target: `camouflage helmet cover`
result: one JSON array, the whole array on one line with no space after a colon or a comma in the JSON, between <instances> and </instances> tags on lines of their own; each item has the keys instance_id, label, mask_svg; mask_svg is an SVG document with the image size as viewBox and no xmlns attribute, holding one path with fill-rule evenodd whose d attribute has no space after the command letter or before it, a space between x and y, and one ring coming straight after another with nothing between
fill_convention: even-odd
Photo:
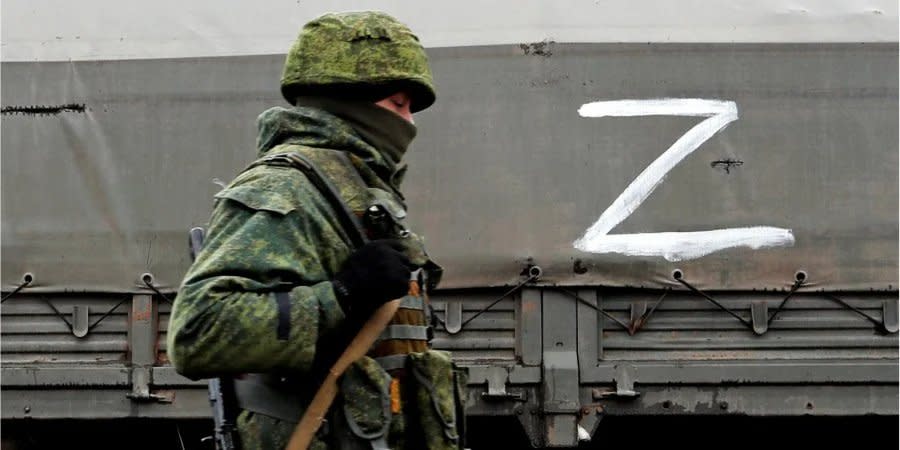
<instances>
[{"instance_id":1,"label":"camouflage helmet cover","mask_svg":"<svg viewBox=\"0 0 900 450\"><path fill-rule=\"evenodd\" d=\"M316 95L335 96L376 101L404 88L412 96L412 112L421 111L435 102L435 94L432 76L424 49L417 38L408 27L384 12L367 11L361 12L327 13L312 20L305 25L287 55L281 82L281 90L284 97L291 105L299 95Z\"/></svg>"}]
</instances>

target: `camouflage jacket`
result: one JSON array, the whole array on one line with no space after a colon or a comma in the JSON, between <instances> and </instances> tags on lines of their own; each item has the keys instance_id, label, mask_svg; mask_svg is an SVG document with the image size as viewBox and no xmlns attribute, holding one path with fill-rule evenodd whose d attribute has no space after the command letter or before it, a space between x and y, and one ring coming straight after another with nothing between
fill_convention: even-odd
<instances>
[{"instance_id":1,"label":"camouflage jacket","mask_svg":"<svg viewBox=\"0 0 900 450\"><path fill-rule=\"evenodd\" d=\"M179 373L194 379L229 374L260 373L292 374L299 380L311 380L310 374L322 369L322 361L342 350L334 347L345 319L329 282L353 250L351 240L326 199L302 173L294 168L262 165L245 170L217 195L204 246L185 276L171 315L167 341L169 357ZM318 108L272 108L259 116L259 156L298 150L312 160L330 178L351 210L363 212L374 198L394 208L405 209L398 187L404 169L358 137L349 125ZM379 391L386 373L366 357L347 372L341 389L354 391L349 411L356 411L356 427L368 420L374 428L382 427ZM295 424L244 411L237 421L244 448L283 449ZM289 292L289 335L278 337L279 309L274 296L277 291ZM410 259L421 265L428 259L420 238L412 233L406 240ZM348 154L356 170L348 170L346 160L334 157L337 151ZM403 448L401 433L394 433L390 447ZM391 431L402 429L403 419L397 416L390 425ZM328 448L323 441L316 441L312 448ZM444 359L442 355L432 354L423 357ZM330 430L337 436L347 430Z\"/></svg>"}]
</instances>

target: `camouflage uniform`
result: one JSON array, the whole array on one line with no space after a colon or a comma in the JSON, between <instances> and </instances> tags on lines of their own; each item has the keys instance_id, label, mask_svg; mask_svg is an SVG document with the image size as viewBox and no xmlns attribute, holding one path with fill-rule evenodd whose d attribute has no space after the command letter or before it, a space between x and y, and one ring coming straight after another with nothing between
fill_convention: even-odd
<instances>
[{"instance_id":1,"label":"camouflage uniform","mask_svg":"<svg viewBox=\"0 0 900 450\"><path fill-rule=\"evenodd\" d=\"M308 400L315 391L315 376L327 368L353 334L330 283L354 249L332 206L303 173L293 168L262 164L250 167L217 195L204 247L185 276L171 315L168 336L168 353L177 370L192 379L251 373L274 374L289 381L291 391ZM394 448L457 448L461 443L457 429L465 416L460 407L465 378L455 373L448 353L421 348L409 355L403 374L400 411L391 403L391 375L370 357L361 358L341 377L341 394L331 409L327 426L322 429L310 448L371 448L376 441ZM357 89L347 72L364 70L383 77L375 79L377 89L397 89L398 85L412 93L414 110L424 109L435 100L422 47L405 36L409 29L383 14L351 13L324 16L307 25L288 57L281 89L288 100L310 93L306 86L313 81L334 88L330 95ZM399 184L406 167L400 164L402 153L373 147L347 121L315 107L275 108L263 112L258 119L260 157L294 151L305 155L333 182L349 209L360 213L376 201L399 213L405 210ZM243 448L280 449L286 445L296 423L244 410L237 419ZM428 260L421 239L412 232L403 239L409 259L420 266ZM389 57L374 58L370 47L367 51L351 48L361 40L377 41ZM332 27L344 40L315 43L316 30ZM280 309L275 297L277 292L288 292L289 310ZM317 60L298 62L297 53L319 55ZM357 58L358 67L334 67ZM289 332L280 336L276 329L286 322ZM327 48L331 53L302 48Z\"/></svg>"}]
</instances>

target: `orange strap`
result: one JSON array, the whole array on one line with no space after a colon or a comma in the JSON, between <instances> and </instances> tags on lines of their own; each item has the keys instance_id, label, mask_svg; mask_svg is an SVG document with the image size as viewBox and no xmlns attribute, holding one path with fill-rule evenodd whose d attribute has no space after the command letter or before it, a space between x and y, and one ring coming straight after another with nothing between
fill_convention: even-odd
<instances>
[{"instance_id":1,"label":"orange strap","mask_svg":"<svg viewBox=\"0 0 900 450\"><path fill-rule=\"evenodd\" d=\"M399 414L401 410L400 385L399 378L392 378L390 385L391 413L395 414Z\"/></svg>"}]
</instances>

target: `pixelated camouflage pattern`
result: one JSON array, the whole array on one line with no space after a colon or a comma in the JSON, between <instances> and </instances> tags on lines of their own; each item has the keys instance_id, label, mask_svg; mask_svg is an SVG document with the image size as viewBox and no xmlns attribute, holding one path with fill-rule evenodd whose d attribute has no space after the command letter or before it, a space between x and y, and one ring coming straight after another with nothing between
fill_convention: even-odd
<instances>
[{"instance_id":1,"label":"pixelated camouflage pattern","mask_svg":"<svg viewBox=\"0 0 900 450\"><path fill-rule=\"evenodd\" d=\"M169 357L178 372L193 379L230 374L253 373L280 373L303 379L322 367L321 359L342 349L333 347L345 318L335 298L329 281L352 251L350 239L335 216L331 206L302 173L294 168L260 165L244 171L217 195L203 248L186 274L172 312L167 336ZM374 198L389 199L395 208L405 209L401 195L390 181L403 167L360 139L347 124L326 112L310 108L272 108L259 116L259 155L298 150L312 160L338 188L346 204L354 211L363 211ZM245 449L281 449L287 442L295 425L260 414L244 411L238 417L238 429ZM282 289L290 293L290 333L286 340L277 339L278 310L274 292ZM349 382L350 390L363 390L341 398L353 411L353 399L371 399L385 395L370 383ZM388 441L391 448L405 448L403 432L407 411L391 419ZM419 265L428 260L421 238L412 233L405 241L409 258ZM332 420L324 438L315 442L312 448L352 448L336 444L333 437L343 434L340 420ZM368 357L356 362L351 373L372 375L374 366L382 375L384 371ZM338 151L351 155L352 167L336 156ZM354 419L361 423L375 420L358 412Z\"/></svg>"},{"instance_id":2,"label":"pixelated camouflage pattern","mask_svg":"<svg viewBox=\"0 0 900 450\"><path fill-rule=\"evenodd\" d=\"M373 86L398 82L407 84L411 89L413 113L422 110L435 102L435 92L433 79L424 49L417 38L407 26L385 13L374 11L361 12L327 13L305 24L287 55L281 81L281 89L286 100L292 104L298 94L311 92L310 87L333 85L366 85Z\"/></svg>"},{"instance_id":3,"label":"pixelated camouflage pattern","mask_svg":"<svg viewBox=\"0 0 900 450\"><path fill-rule=\"evenodd\" d=\"M424 353L413 353L409 355L412 375L414 401L418 412L417 423L423 432L421 437L424 441L423 447L432 450L452 450L460 448L461 440L458 421L465 418L457 418L456 386L453 374L454 369L450 352L432 350Z\"/></svg>"},{"instance_id":4,"label":"pixelated camouflage pattern","mask_svg":"<svg viewBox=\"0 0 900 450\"><path fill-rule=\"evenodd\" d=\"M390 409L389 386L391 379L390 375L371 358L363 358L347 370L342 377L340 386L343 399L343 408L345 415L354 427L359 429L360 434L370 436L378 436L383 434L387 431L386 427L390 419Z\"/></svg>"},{"instance_id":5,"label":"pixelated camouflage pattern","mask_svg":"<svg viewBox=\"0 0 900 450\"><path fill-rule=\"evenodd\" d=\"M296 424L287 422L252 412L244 411L239 416L237 421L241 450L281 450L286 448ZM309 450L328 450L333 447L326 444L318 433L310 443Z\"/></svg>"},{"instance_id":6,"label":"pixelated camouflage pattern","mask_svg":"<svg viewBox=\"0 0 900 450\"><path fill-rule=\"evenodd\" d=\"M386 439L392 416L390 408L389 385L392 377L371 358L363 358L351 366L344 374L341 379L339 406L334 412L336 423L344 426L335 426L333 438L337 447L343 449L370 449L369 439Z\"/></svg>"}]
</instances>

